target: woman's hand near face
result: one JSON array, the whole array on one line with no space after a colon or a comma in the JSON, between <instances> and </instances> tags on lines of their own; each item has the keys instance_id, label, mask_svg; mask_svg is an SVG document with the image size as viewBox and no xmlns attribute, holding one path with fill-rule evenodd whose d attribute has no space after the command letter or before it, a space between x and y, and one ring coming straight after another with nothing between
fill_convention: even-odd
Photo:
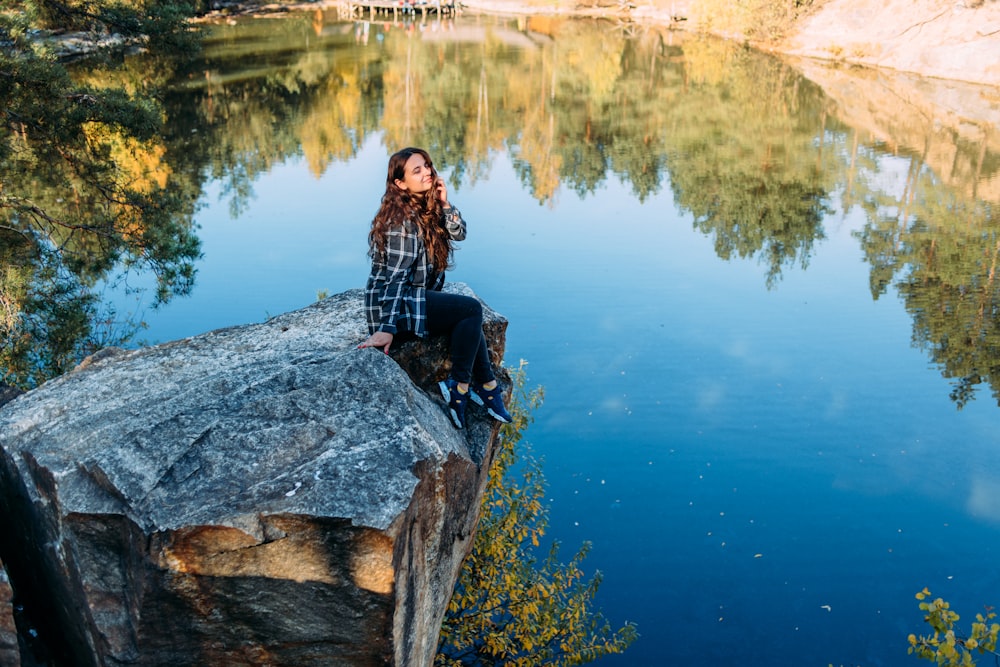
<instances>
[{"instance_id":1,"label":"woman's hand near face","mask_svg":"<svg viewBox=\"0 0 1000 667\"><path fill-rule=\"evenodd\" d=\"M370 336L364 341L358 345L358 349L370 347L382 348L383 353L388 354L391 345L393 340L393 334L385 332L379 331Z\"/></svg>"},{"instance_id":2,"label":"woman's hand near face","mask_svg":"<svg viewBox=\"0 0 1000 667\"><path fill-rule=\"evenodd\" d=\"M443 178L439 177L435 185L438 197L442 205L446 207L448 206L447 192L447 188Z\"/></svg>"}]
</instances>

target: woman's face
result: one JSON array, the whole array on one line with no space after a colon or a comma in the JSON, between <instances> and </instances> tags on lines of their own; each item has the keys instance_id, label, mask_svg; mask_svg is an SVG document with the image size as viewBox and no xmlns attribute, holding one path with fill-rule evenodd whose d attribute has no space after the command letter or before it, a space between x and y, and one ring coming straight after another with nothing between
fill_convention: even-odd
<instances>
[{"instance_id":1,"label":"woman's face","mask_svg":"<svg viewBox=\"0 0 1000 667\"><path fill-rule=\"evenodd\" d=\"M404 167L404 174L402 179L396 179L395 184L400 188L415 193L422 193L428 191L434 184L434 172L424 156L418 153L414 153L407 160Z\"/></svg>"}]
</instances>

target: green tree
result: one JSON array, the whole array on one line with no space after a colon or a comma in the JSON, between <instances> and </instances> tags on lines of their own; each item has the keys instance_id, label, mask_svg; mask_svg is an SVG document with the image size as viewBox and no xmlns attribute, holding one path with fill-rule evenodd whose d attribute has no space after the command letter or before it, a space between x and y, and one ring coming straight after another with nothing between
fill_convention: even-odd
<instances>
[{"instance_id":1,"label":"green tree","mask_svg":"<svg viewBox=\"0 0 1000 667\"><path fill-rule=\"evenodd\" d=\"M956 632L955 624L959 619L959 615L951 610L949 603L940 598L930 600L931 592L926 587L915 595L920 602L919 607L925 614L924 619L930 626L933 631L931 635L908 635L909 653L946 667L968 667L974 665L973 652L981 655L988 653L1000 659L996 649L1000 624L991 621L996 617L995 613L988 609L986 614L977 614L969 634L965 636Z\"/></svg>"},{"instance_id":2,"label":"green tree","mask_svg":"<svg viewBox=\"0 0 1000 667\"><path fill-rule=\"evenodd\" d=\"M119 33L126 41L143 37L152 48L186 45L192 37L183 28L181 5L170 3L57 2L46 0L8 2L0 12L0 257L4 262L4 275L0 279L0 382L28 388L71 367L83 356L133 330L133 326L102 325L110 315L100 307L94 289L116 269L149 268L157 278L157 303L191 289L199 246L191 218L195 200L186 189L176 187L162 158L162 110L152 88L129 86L115 76L91 82L74 76L47 46L33 37L38 27L86 28ZM105 61L95 56L94 67Z\"/></svg>"},{"instance_id":3,"label":"green tree","mask_svg":"<svg viewBox=\"0 0 1000 667\"><path fill-rule=\"evenodd\" d=\"M139 39L176 45L191 43L184 29L187 18L194 13L195 7L193 2L166 0L134 0L130 2L121 2L117 0L6 0L2 13L20 17L33 28L44 30L63 31L88 31L94 34L114 34L126 40Z\"/></svg>"},{"instance_id":4,"label":"green tree","mask_svg":"<svg viewBox=\"0 0 1000 667\"><path fill-rule=\"evenodd\" d=\"M598 572L587 582L580 566L591 546L586 542L568 563L559 563L557 542L540 561L534 554L547 527L548 508L543 502L545 484L539 460L532 458L520 440L542 398L542 389L525 392L523 368L515 372L515 396L511 406L512 423L502 428L497 453L492 463L472 552L464 563L442 629L436 664L441 667L504 665L524 666L585 664L607 654L622 653L638 636L635 624L627 623L616 631L592 604L602 578Z\"/></svg>"}]
</instances>

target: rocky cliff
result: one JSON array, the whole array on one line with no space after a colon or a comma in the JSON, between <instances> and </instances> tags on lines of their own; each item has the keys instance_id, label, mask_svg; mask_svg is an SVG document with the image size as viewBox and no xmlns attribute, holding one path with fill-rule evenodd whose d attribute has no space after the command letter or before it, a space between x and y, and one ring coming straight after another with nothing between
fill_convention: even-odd
<instances>
[{"instance_id":1,"label":"rocky cliff","mask_svg":"<svg viewBox=\"0 0 1000 667\"><path fill-rule=\"evenodd\" d=\"M826 0L814 3L814 10L798 22L788 37L775 49L784 53L919 74L923 76L976 83L995 87L1000 85L1000 2L992 0ZM981 92L996 102L996 91Z\"/></svg>"},{"instance_id":2,"label":"rocky cliff","mask_svg":"<svg viewBox=\"0 0 1000 667\"><path fill-rule=\"evenodd\" d=\"M431 665L438 632L461 562L469 549L497 428L483 414L473 411L467 431L455 430L445 415L433 382L448 374L444 341L408 343L390 357L374 349L356 350L365 333L360 291L351 291L263 323L221 330L149 348L100 352L73 371L0 407L0 552L14 588L57 663L79 665ZM506 320L486 308L488 342L496 362L503 353Z\"/></svg>"}]
</instances>

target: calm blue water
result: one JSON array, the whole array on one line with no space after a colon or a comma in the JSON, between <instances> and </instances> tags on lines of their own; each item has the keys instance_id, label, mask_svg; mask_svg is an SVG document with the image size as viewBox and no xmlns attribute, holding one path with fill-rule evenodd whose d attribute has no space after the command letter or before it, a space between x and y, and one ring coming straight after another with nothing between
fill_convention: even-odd
<instances>
[{"instance_id":1,"label":"calm blue water","mask_svg":"<svg viewBox=\"0 0 1000 667\"><path fill-rule=\"evenodd\" d=\"M544 385L547 398L526 438L544 459L551 507L551 536L562 541L567 560L584 539L595 544L586 566L605 573L598 603L612 623L637 622L642 637L625 655L602 660L607 665L918 665L906 652L906 634L924 631L913 594L927 585L969 619L986 604L1000 604L1000 477L996 405L985 392L960 412L948 398L949 383L910 340L912 322L894 291L873 302L859 244L850 234L864 223L861 212L836 210L824 220L825 239L816 246L808 269L788 269L773 290L765 287L765 268L753 260L722 261L686 214L679 213L666 186L643 204L613 179L585 198L561 189L550 204L540 205L520 186L506 153L498 152L486 177L451 190L470 227L450 279L466 282L510 320L507 364L527 359L530 383ZM199 218L204 251L194 295L146 315L150 342L164 341L234 324L257 321L311 303L321 288L333 293L363 285L367 270L365 234L381 193L387 151L375 134L349 162L334 164L318 179L300 162L280 164L256 182L251 207L240 219L230 219L227 199L210 190Z\"/></svg>"}]
</instances>

